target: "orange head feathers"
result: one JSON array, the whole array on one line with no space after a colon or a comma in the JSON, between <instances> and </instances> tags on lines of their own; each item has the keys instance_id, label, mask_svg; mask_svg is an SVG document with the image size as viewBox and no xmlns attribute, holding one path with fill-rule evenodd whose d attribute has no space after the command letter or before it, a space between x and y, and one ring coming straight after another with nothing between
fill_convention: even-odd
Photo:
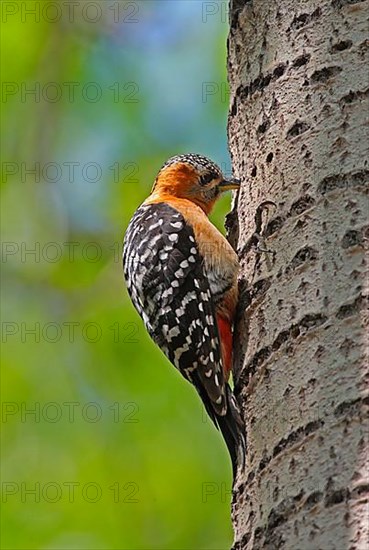
<instances>
[{"instance_id":1,"label":"orange head feathers","mask_svg":"<svg viewBox=\"0 0 369 550\"><path fill-rule=\"evenodd\" d=\"M190 200L202 208L207 215L210 212L214 204L219 197L221 193L229 189L238 189L240 186L240 181L234 178L225 178L221 170L217 165L207 158L203 156L195 154L185 154L172 157L163 165L158 174L153 187L151 197L156 196L159 198L173 197Z\"/></svg>"}]
</instances>

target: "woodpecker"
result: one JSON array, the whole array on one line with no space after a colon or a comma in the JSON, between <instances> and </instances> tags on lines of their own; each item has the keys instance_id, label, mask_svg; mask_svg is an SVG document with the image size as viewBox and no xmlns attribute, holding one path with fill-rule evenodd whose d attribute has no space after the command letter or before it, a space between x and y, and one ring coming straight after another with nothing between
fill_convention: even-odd
<instances>
[{"instance_id":1,"label":"woodpecker","mask_svg":"<svg viewBox=\"0 0 369 550\"><path fill-rule=\"evenodd\" d=\"M171 362L189 382L194 385L212 421L221 430L231 457L234 476L245 455L245 439L242 419L237 402L228 382L232 365L233 325L238 295L237 279L239 267L237 255L226 239L209 220L208 216L215 202L224 191L239 188L240 183L238 179L224 177L219 167L206 157L196 154L182 154L170 158L161 168L156 178L150 195L136 211L127 228L123 248L123 268L128 292L151 337Z\"/></svg>"}]
</instances>

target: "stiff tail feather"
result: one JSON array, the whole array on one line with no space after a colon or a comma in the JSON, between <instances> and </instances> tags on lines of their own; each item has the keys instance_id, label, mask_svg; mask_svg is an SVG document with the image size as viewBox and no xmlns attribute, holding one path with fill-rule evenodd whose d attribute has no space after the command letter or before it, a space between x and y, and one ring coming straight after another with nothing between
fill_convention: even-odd
<instances>
[{"instance_id":1,"label":"stiff tail feather","mask_svg":"<svg viewBox=\"0 0 369 550\"><path fill-rule=\"evenodd\" d=\"M227 399L227 412L225 416L216 415L216 419L225 441L228 448L232 463L233 473L233 477L236 478L237 468L243 468L245 464L246 454L246 444L245 427L240 412L238 404L228 384L226 385Z\"/></svg>"},{"instance_id":2,"label":"stiff tail feather","mask_svg":"<svg viewBox=\"0 0 369 550\"><path fill-rule=\"evenodd\" d=\"M221 431L229 452L232 464L233 476L235 479L237 472L237 468L244 468L246 457L246 440L245 427L241 415L238 404L232 391L228 384L226 384L227 412L222 416L216 413L208 396L201 384L194 384L200 396L208 414L217 428Z\"/></svg>"}]
</instances>

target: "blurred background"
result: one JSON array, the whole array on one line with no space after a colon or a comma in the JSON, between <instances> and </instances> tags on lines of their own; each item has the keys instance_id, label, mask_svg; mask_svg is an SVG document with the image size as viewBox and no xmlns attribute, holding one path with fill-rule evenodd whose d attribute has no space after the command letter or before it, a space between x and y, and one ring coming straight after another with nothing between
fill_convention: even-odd
<instances>
[{"instance_id":1,"label":"blurred background","mask_svg":"<svg viewBox=\"0 0 369 550\"><path fill-rule=\"evenodd\" d=\"M226 72L227 2L192 0L29 2L2 1L2 291L2 547L9 549L227 549L233 542L230 518L231 467L223 441L206 416L194 390L185 382L150 340L129 300L122 278L121 261L122 238L131 215L148 194L159 167L173 154L194 152L207 155L220 164L226 174L231 172L226 139L228 92ZM230 209L230 197L225 197L212 217L222 231L225 214Z\"/></svg>"}]
</instances>

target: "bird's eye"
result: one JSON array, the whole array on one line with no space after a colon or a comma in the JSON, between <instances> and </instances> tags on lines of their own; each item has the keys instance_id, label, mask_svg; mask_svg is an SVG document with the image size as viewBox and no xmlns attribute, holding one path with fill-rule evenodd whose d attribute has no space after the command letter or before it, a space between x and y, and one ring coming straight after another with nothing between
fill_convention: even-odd
<instances>
[{"instance_id":1,"label":"bird's eye","mask_svg":"<svg viewBox=\"0 0 369 550\"><path fill-rule=\"evenodd\" d=\"M201 176L200 177L200 185L203 186L204 186L210 183L210 182L220 176L217 174L213 172L207 172L207 173Z\"/></svg>"}]
</instances>

